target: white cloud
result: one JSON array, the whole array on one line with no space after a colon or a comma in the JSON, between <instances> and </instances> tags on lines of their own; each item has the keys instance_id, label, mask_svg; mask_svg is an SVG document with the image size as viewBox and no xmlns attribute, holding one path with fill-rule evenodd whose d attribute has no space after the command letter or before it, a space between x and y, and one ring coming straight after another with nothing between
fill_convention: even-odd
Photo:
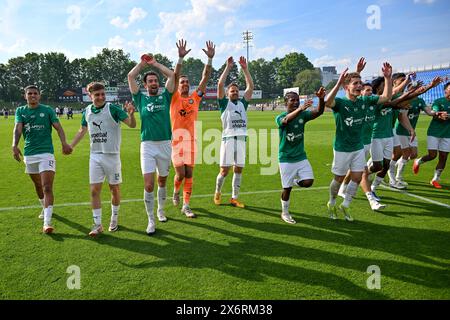
<instances>
[{"instance_id":1,"label":"white cloud","mask_svg":"<svg viewBox=\"0 0 450 320\"><path fill-rule=\"evenodd\" d=\"M66 13L69 15L66 22L66 25L69 30L77 30L81 28L82 21L81 20L81 7L80 7L76 5L72 5L67 8Z\"/></svg>"},{"instance_id":2,"label":"white cloud","mask_svg":"<svg viewBox=\"0 0 450 320\"><path fill-rule=\"evenodd\" d=\"M5 45L1 43L0 44L0 52L9 54L10 55L20 55L26 52L27 50L27 44L28 40L24 38L20 38L22 39L18 39L11 45Z\"/></svg>"},{"instance_id":3,"label":"white cloud","mask_svg":"<svg viewBox=\"0 0 450 320\"><path fill-rule=\"evenodd\" d=\"M114 37L109 39L108 44L108 48L113 49L123 49L124 47L125 41L122 37L118 36L116 36Z\"/></svg>"},{"instance_id":4,"label":"white cloud","mask_svg":"<svg viewBox=\"0 0 450 320\"><path fill-rule=\"evenodd\" d=\"M315 67L331 66L335 66L339 69L345 68L346 67L350 67L351 69L352 59L348 57L346 57L337 59L333 56L327 55L325 55L320 57L313 60L312 62Z\"/></svg>"},{"instance_id":5,"label":"white cloud","mask_svg":"<svg viewBox=\"0 0 450 320\"><path fill-rule=\"evenodd\" d=\"M310 38L312 39L308 39L305 44L308 47L313 48L317 50L322 50L328 47L328 41L324 39L316 38Z\"/></svg>"},{"instance_id":6,"label":"white cloud","mask_svg":"<svg viewBox=\"0 0 450 320\"><path fill-rule=\"evenodd\" d=\"M417 4L432 4L436 1L434 0L414 0L414 3Z\"/></svg>"},{"instance_id":7,"label":"white cloud","mask_svg":"<svg viewBox=\"0 0 450 320\"><path fill-rule=\"evenodd\" d=\"M132 24L139 21L143 20L148 14L144 9L134 7L130 12L128 19L128 21L125 21L120 17L119 16L112 19L111 18L110 24L118 28L125 29L126 29Z\"/></svg>"}]
</instances>

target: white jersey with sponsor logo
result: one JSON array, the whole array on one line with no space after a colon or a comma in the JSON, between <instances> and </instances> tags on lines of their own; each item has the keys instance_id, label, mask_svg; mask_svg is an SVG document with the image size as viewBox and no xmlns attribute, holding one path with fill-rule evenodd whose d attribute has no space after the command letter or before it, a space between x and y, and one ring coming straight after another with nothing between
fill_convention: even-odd
<instances>
[{"instance_id":1,"label":"white jersey with sponsor logo","mask_svg":"<svg viewBox=\"0 0 450 320\"><path fill-rule=\"evenodd\" d=\"M243 103L239 100L236 104L229 100L226 108L223 112L221 116L222 124L223 128L222 137L225 138L239 136L247 136L247 115L246 110Z\"/></svg>"},{"instance_id":2,"label":"white jersey with sponsor logo","mask_svg":"<svg viewBox=\"0 0 450 320\"><path fill-rule=\"evenodd\" d=\"M90 105L86 110L85 117L88 125L88 129L90 137L90 143L91 153L120 154L121 136L120 121L119 123L115 121L111 114L110 107L110 103L107 103L101 110L100 112L96 113L92 112Z\"/></svg>"}]
</instances>

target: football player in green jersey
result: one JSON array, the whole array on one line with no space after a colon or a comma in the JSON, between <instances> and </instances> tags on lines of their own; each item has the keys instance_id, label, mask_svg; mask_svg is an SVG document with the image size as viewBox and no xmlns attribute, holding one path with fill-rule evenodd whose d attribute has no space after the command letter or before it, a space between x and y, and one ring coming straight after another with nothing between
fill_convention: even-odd
<instances>
[{"instance_id":1,"label":"football player in green jersey","mask_svg":"<svg viewBox=\"0 0 450 320\"><path fill-rule=\"evenodd\" d=\"M444 97L434 101L432 107L436 114L430 124L427 133L428 136L427 141L428 154L420 158L415 160L413 168L413 173L418 174L420 165L426 162L434 160L439 152L439 160L435 169L435 173L430 183L434 188L441 189L442 187L439 182L442 173L446 165L448 154L450 151L450 120L449 116L450 110L450 81L444 85Z\"/></svg>"},{"instance_id":2,"label":"football player in green jersey","mask_svg":"<svg viewBox=\"0 0 450 320\"><path fill-rule=\"evenodd\" d=\"M308 100L301 108L300 105L299 95L293 91L286 94L285 100L287 111L283 113L276 118L276 122L279 129L280 140L279 151L279 165L283 191L281 196L282 212L281 217L286 223L295 224L296 222L289 213L290 195L293 186L296 185L303 188L308 188L312 186L314 181L313 171L304 150L304 136L305 126L307 122L315 119L323 114L325 106L325 90L322 86L316 94L319 99L319 106L311 110L305 110L312 105L312 100Z\"/></svg>"},{"instance_id":3,"label":"football player in green jersey","mask_svg":"<svg viewBox=\"0 0 450 320\"><path fill-rule=\"evenodd\" d=\"M54 228L51 223L54 201L53 184L56 168L56 164L52 139L52 127L57 131L62 145L63 154L67 155L71 153L72 149L66 140L65 134L57 116L52 108L48 106L40 104L40 91L37 86L32 85L25 87L25 97L27 105L20 107L16 110L15 124L13 137L12 150L14 158L20 163L22 154L18 146L22 133L25 141L24 152L24 162L26 166L26 172L32 180L37 194L43 207L43 212L39 217L44 219L43 233L49 234L53 232Z\"/></svg>"},{"instance_id":4,"label":"football player in green jersey","mask_svg":"<svg viewBox=\"0 0 450 320\"><path fill-rule=\"evenodd\" d=\"M343 203L339 207L347 221L353 221L349 208L353 198L361 181L363 172L366 165L362 135L363 126L368 108L375 107L379 104L383 104L391 100L392 94L392 66L388 63L384 63L382 70L385 80L385 89L381 96L361 96L363 84L359 73L347 73L348 68L342 73L337 83L328 96L326 100L326 106L333 109L336 125L336 135L334 145L334 157L332 170L334 178L330 185L330 199L327 205L328 210L331 219L337 219L336 197L347 172L350 168L351 174L351 181L348 186L346 192L346 196ZM346 92L345 98L336 98L336 95L342 85Z\"/></svg>"},{"instance_id":5,"label":"football player in green jersey","mask_svg":"<svg viewBox=\"0 0 450 320\"><path fill-rule=\"evenodd\" d=\"M146 231L149 236L155 234L154 203L154 196L155 172L158 174L158 209L157 214L160 222L166 222L167 218L165 217L164 208L167 192L166 187L166 183L171 164L171 152L172 148L171 143L172 135L170 119L170 106L175 86L175 73L165 66L156 61L155 57L150 54L141 56L141 62L134 67L128 74L128 80L134 103L141 117L141 168L144 179L144 201L148 217L148 225ZM159 94L160 84L158 76L155 72L148 72L144 75L143 80L144 86L147 91L146 95L141 92L136 79L142 69L147 66L155 67L168 79L161 94Z\"/></svg>"}]
</instances>

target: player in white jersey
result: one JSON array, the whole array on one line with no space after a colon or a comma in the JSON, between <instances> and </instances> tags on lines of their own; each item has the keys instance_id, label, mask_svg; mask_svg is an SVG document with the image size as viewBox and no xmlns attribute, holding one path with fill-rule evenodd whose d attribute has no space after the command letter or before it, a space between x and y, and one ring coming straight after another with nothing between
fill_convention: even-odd
<instances>
[{"instance_id":1,"label":"player in white jersey","mask_svg":"<svg viewBox=\"0 0 450 320\"><path fill-rule=\"evenodd\" d=\"M117 105L106 103L105 87L102 83L94 82L87 86L87 90L93 103L87 107L83 113L81 126L70 147L75 148L88 131L90 136L90 155L89 170L91 193L91 202L94 221L94 225L88 236L95 237L103 232L102 220L101 195L102 186L104 181L107 177L112 197L111 216L109 231L114 232L118 230L118 217L120 205L120 185L122 181L120 153L121 137L121 132L120 123L121 121L131 128L136 128L136 120L134 116L135 109L131 103L127 104L127 112Z\"/></svg>"},{"instance_id":2,"label":"player in white jersey","mask_svg":"<svg viewBox=\"0 0 450 320\"><path fill-rule=\"evenodd\" d=\"M219 80L218 87L218 100L220 108L223 131L222 134L222 142L220 152L220 172L217 177L216 182L216 189L214 199L216 205L221 205L221 193L222 187L231 167L234 167L234 171L231 204L236 207L243 208L244 204L238 201L238 197L241 184L243 169L245 165L246 153L247 121L247 110L248 104L253 94L254 84L248 69L247 60L241 56L239 61L245 77L246 83L246 88L243 99L239 99L239 88L236 83L232 83L228 86L226 98L225 93L225 81L234 64L233 57L227 59L226 66Z\"/></svg>"}]
</instances>

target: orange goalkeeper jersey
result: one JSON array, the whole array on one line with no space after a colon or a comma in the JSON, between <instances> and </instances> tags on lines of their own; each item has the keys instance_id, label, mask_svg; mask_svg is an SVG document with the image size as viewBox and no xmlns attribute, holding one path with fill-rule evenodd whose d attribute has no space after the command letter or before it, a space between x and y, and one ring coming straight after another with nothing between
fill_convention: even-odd
<instances>
[{"instance_id":1,"label":"orange goalkeeper jersey","mask_svg":"<svg viewBox=\"0 0 450 320\"><path fill-rule=\"evenodd\" d=\"M181 140L188 141L195 141L195 122L198 116L199 107L202 97L200 97L196 91L186 98L183 98L178 90L173 95L170 109L173 137L173 142L175 143Z\"/></svg>"}]
</instances>

